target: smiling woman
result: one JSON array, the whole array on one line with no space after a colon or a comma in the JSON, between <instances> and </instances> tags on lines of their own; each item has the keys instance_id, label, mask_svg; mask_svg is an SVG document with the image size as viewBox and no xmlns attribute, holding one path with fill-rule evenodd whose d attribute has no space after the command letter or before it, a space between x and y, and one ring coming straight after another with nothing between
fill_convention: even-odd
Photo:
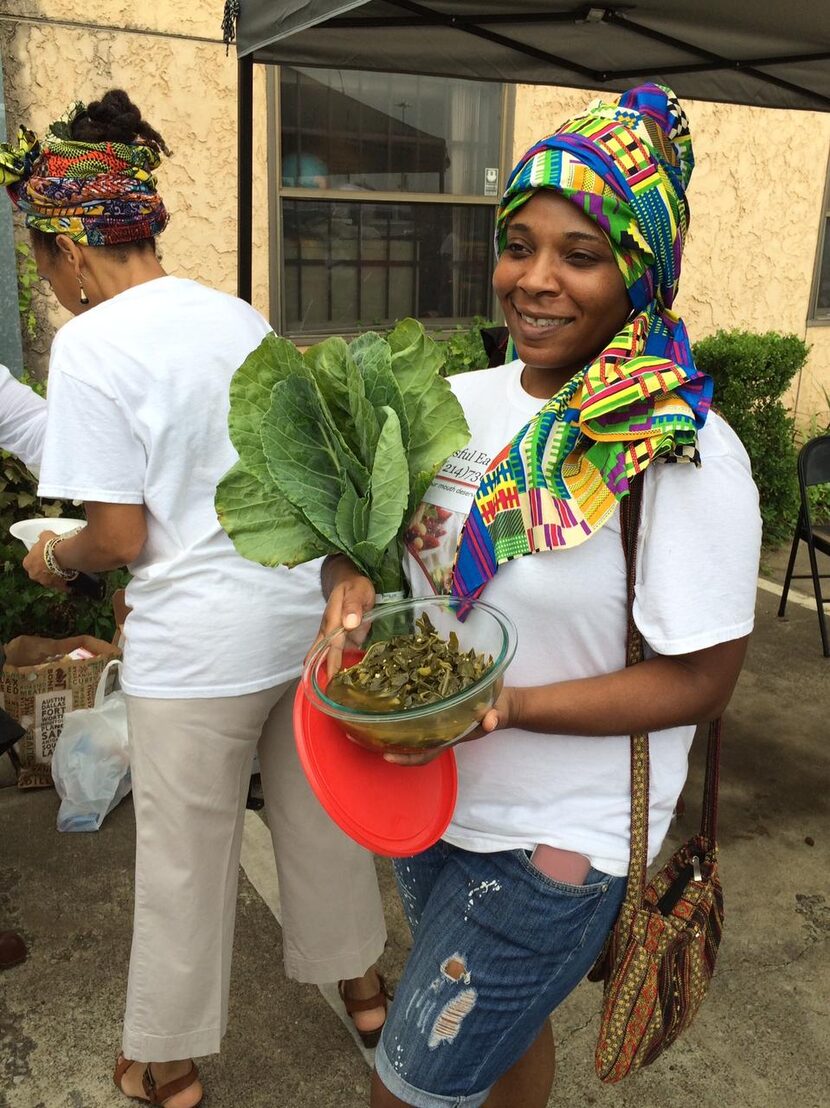
<instances>
[{"instance_id":1,"label":"smiling woman","mask_svg":"<svg viewBox=\"0 0 830 1108\"><path fill-rule=\"evenodd\" d=\"M685 194L693 163L688 121L670 90L648 84L590 108L527 151L511 175L497 215L495 285L518 357L503 366L450 378L472 433L463 457L452 457L424 497L415 519L442 512L436 547L427 550L411 526L405 565L413 596L430 595L439 581L464 605L481 595L508 615L518 628L518 646L499 698L456 752L460 784L456 809L442 841L424 853L396 861L396 873L415 944L376 1052L372 1107L545 1108L555 1071L549 1016L588 971L612 927L625 891L631 847L630 734L651 731L648 858L659 851L685 777L696 723L722 713L737 678L753 621L760 532L757 495L743 448L731 429L709 409L712 383L694 364L684 324L670 309L676 293L688 216ZM632 616L647 647L648 660L626 668L627 574L621 539L621 505L639 485L643 507ZM330 594L323 630L356 625L373 598L372 586L342 559L328 566ZM424 761L424 755L386 755L397 762ZM462 463L467 481L448 480Z\"/></svg>"},{"instance_id":2,"label":"smiling woman","mask_svg":"<svg viewBox=\"0 0 830 1108\"><path fill-rule=\"evenodd\" d=\"M545 190L538 192L508 224L505 245L493 274L493 287L498 296L519 357L525 364L523 386L531 395L547 399L583 368L600 344L604 348L624 324L631 310L625 285L607 238L596 230L591 220L560 194Z\"/></svg>"}]
</instances>

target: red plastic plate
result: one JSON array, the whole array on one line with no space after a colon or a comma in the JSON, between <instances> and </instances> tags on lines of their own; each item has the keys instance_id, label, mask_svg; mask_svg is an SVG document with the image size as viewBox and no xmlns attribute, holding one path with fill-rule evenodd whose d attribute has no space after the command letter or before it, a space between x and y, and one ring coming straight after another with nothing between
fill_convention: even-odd
<instances>
[{"instance_id":1,"label":"red plastic plate","mask_svg":"<svg viewBox=\"0 0 830 1108\"><path fill-rule=\"evenodd\" d=\"M315 707L306 697L301 682L296 694L294 708L294 730L300 760L312 789L326 812L350 837L372 852L391 857L402 857L422 851L432 845L441 837L453 814L457 792L457 774L454 752L450 748L425 766L401 766L385 761L381 754L361 747L348 738L338 722Z\"/></svg>"}]
</instances>

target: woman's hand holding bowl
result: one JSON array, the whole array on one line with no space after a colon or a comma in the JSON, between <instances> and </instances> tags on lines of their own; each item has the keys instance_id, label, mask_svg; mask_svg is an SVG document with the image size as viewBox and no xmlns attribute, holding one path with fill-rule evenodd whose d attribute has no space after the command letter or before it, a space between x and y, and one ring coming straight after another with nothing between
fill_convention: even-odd
<instances>
[{"instance_id":1,"label":"woman's hand holding bowl","mask_svg":"<svg viewBox=\"0 0 830 1108\"><path fill-rule=\"evenodd\" d=\"M458 740L453 745L480 739L498 730L515 726L518 709L518 689L504 687L493 705L484 713L478 726ZM427 764L447 750L447 746L436 748L431 748L418 753L386 753L382 755L386 761L405 766L417 766Z\"/></svg>"}]
</instances>

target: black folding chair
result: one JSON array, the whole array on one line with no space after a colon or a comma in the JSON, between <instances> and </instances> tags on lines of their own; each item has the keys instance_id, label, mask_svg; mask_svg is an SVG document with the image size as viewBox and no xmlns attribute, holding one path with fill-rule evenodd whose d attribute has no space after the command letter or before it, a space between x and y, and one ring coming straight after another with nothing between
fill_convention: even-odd
<instances>
[{"instance_id":1,"label":"black folding chair","mask_svg":"<svg viewBox=\"0 0 830 1108\"><path fill-rule=\"evenodd\" d=\"M779 617L784 615L790 583L793 579L812 578L824 656L830 658L830 646L824 605L830 603L830 598L823 598L821 580L830 578L830 574L818 574L816 551L830 557L830 526L813 526L811 519L807 488L822 484L830 484L830 435L824 435L811 440L802 447L798 457L798 476L800 492L800 509L778 612ZM811 570L810 574L794 574L793 569L800 541L807 543Z\"/></svg>"}]
</instances>

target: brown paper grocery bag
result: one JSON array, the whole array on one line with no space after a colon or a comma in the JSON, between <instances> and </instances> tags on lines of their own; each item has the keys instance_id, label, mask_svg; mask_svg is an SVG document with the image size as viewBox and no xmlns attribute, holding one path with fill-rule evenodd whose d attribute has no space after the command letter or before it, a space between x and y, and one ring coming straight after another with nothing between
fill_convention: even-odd
<instances>
[{"instance_id":1,"label":"brown paper grocery bag","mask_svg":"<svg viewBox=\"0 0 830 1108\"><path fill-rule=\"evenodd\" d=\"M113 593L112 600L113 613L115 622L115 632L113 638L113 644L123 649L124 645L124 628L127 617L132 609L126 603L125 595L126 589L120 588Z\"/></svg>"},{"instance_id":2,"label":"brown paper grocery bag","mask_svg":"<svg viewBox=\"0 0 830 1108\"><path fill-rule=\"evenodd\" d=\"M16 746L22 766L18 781L19 788L51 786L51 756L62 728L65 711L92 707L98 681L106 663L122 654L116 646L90 636L81 635L58 640L32 636L19 636L4 646L5 659L0 684L0 705L26 728L26 733ZM72 658L67 655L78 649L88 651L93 657Z\"/></svg>"}]
</instances>

